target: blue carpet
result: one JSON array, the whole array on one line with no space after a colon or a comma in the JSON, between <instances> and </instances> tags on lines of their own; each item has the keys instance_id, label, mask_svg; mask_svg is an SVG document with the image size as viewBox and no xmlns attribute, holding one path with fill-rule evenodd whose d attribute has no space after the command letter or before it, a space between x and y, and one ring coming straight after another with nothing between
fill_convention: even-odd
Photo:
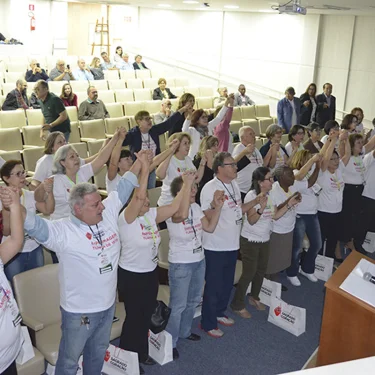
<instances>
[{"instance_id":1,"label":"blue carpet","mask_svg":"<svg viewBox=\"0 0 375 375\"><path fill-rule=\"evenodd\" d=\"M280 281L289 288L287 292L282 292L282 299L286 302L297 306L306 308L306 332L297 337L267 322L268 312L259 312L249 305L248 308L252 315L251 319L242 319L228 310L228 316L235 318L235 325L231 327L220 327L226 334L220 339L211 338L198 328L200 317L195 319L193 325L193 332L201 334L202 339L198 342L192 342L185 340L180 340L177 345L180 355L179 360L164 365L144 366L147 375L185 375L189 374L202 375L229 375L268 375L300 370L319 344L319 338L324 298L324 284L321 280L314 284L301 275L300 279L302 287L294 287L286 280L285 276L281 275Z\"/></svg>"}]
</instances>

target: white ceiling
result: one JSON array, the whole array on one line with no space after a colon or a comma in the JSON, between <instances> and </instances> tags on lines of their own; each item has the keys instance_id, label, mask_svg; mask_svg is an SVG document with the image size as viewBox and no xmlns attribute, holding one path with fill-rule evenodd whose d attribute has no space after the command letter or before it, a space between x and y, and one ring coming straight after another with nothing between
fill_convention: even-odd
<instances>
[{"instance_id":1,"label":"white ceiling","mask_svg":"<svg viewBox=\"0 0 375 375\"><path fill-rule=\"evenodd\" d=\"M271 6L285 3L287 0L274 1L270 0L199 0L199 4L186 4L181 0L72 0L75 2L97 3L106 4L119 4L135 6L175 10L194 10L201 9L205 11L221 11L264 12L277 12L272 10ZM363 15L375 16L375 0L300 0L302 6L308 7L308 14ZM238 9L228 9L224 7L227 5L235 5L239 7ZM349 8L339 10L329 9L329 7ZM207 1L211 7L207 7L202 4ZM166 4L171 7L162 7L158 4Z\"/></svg>"}]
</instances>

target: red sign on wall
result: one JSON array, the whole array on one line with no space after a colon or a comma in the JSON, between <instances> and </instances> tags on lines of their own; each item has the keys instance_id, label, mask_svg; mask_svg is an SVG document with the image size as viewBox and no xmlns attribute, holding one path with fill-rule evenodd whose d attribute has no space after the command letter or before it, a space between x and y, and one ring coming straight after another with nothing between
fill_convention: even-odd
<instances>
[{"instance_id":1,"label":"red sign on wall","mask_svg":"<svg viewBox=\"0 0 375 375\"><path fill-rule=\"evenodd\" d=\"M29 11L34 11L34 4L29 4Z\"/></svg>"}]
</instances>

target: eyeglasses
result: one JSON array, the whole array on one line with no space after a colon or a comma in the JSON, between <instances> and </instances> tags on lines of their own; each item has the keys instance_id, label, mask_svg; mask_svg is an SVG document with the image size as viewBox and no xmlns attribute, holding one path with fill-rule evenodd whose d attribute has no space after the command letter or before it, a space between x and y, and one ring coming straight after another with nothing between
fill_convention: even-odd
<instances>
[{"instance_id":1,"label":"eyeglasses","mask_svg":"<svg viewBox=\"0 0 375 375\"><path fill-rule=\"evenodd\" d=\"M234 163L223 163L223 166L231 166L233 168L237 168L237 163L233 162Z\"/></svg>"},{"instance_id":2,"label":"eyeglasses","mask_svg":"<svg viewBox=\"0 0 375 375\"><path fill-rule=\"evenodd\" d=\"M300 135L304 135L304 132L303 131L299 131L295 134Z\"/></svg>"},{"instance_id":3,"label":"eyeglasses","mask_svg":"<svg viewBox=\"0 0 375 375\"><path fill-rule=\"evenodd\" d=\"M98 91L92 91L91 94L98 94Z\"/></svg>"},{"instance_id":4,"label":"eyeglasses","mask_svg":"<svg viewBox=\"0 0 375 375\"><path fill-rule=\"evenodd\" d=\"M24 171L20 171L16 173L11 173L10 176L14 175L15 176L19 178L22 176L22 177L27 175L27 171L25 169Z\"/></svg>"},{"instance_id":5,"label":"eyeglasses","mask_svg":"<svg viewBox=\"0 0 375 375\"><path fill-rule=\"evenodd\" d=\"M268 178L265 178L264 181L268 181L273 182L274 180L274 178L272 177Z\"/></svg>"}]
</instances>

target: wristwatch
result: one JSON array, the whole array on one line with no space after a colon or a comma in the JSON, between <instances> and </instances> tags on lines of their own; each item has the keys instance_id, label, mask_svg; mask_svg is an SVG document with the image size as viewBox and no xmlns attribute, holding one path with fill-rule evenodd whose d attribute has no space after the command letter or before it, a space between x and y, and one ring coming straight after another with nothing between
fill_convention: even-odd
<instances>
[{"instance_id":1,"label":"wristwatch","mask_svg":"<svg viewBox=\"0 0 375 375\"><path fill-rule=\"evenodd\" d=\"M259 216L260 216L264 213L259 211L261 210L260 209L256 209L258 210L256 211Z\"/></svg>"}]
</instances>

